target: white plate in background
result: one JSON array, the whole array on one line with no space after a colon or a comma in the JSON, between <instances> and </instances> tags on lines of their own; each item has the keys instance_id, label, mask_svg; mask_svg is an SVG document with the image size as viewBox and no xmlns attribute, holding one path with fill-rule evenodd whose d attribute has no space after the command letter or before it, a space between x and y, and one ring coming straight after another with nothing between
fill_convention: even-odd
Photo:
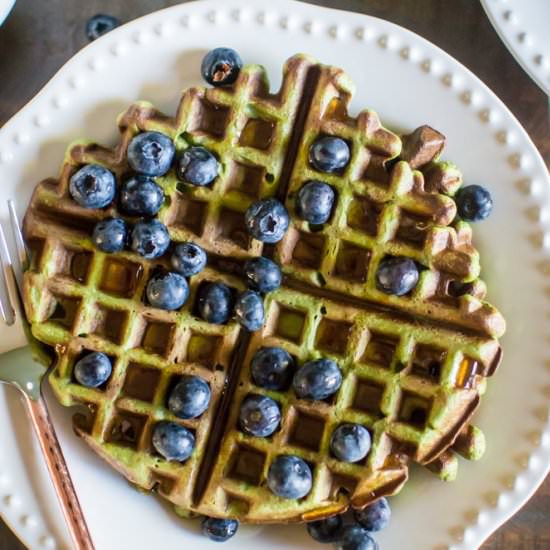
<instances>
[{"instance_id":1,"label":"white plate in background","mask_svg":"<svg viewBox=\"0 0 550 550\"><path fill-rule=\"evenodd\" d=\"M495 29L511 53L522 67L548 96L550 95L550 1L546 0L480 0Z\"/></svg>"},{"instance_id":2,"label":"white plate in background","mask_svg":"<svg viewBox=\"0 0 550 550\"><path fill-rule=\"evenodd\" d=\"M0 25L2 24L10 12L13 7L15 3L15 0L0 0Z\"/></svg>"}]
</instances>

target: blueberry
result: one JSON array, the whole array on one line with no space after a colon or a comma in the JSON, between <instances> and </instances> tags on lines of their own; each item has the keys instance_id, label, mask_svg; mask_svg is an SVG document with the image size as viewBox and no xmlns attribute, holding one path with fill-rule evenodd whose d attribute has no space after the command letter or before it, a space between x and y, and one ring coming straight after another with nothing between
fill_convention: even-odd
<instances>
[{"instance_id":1,"label":"blueberry","mask_svg":"<svg viewBox=\"0 0 550 550\"><path fill-rule=\"evenodd\" d=\"M197 274L205 268L207 261L207 256L205 251L198 245L192 242L187 242L183 243L177 244L171 258L171 263L174 270L186 277L190 277Z\"/></svg>"},{"instance_id":2,"label":"blueberry","mask_svg":"<svg viewBox=\"0 0 550 550\"><path fill-rule=\"evenodd\" d=\"M205 517L202 523L202 533L211 540L217 542L224 542L233 537L236 533L239 526L239 521L232 519L225 519L211 518Z\"/></svg>"},{"instance_id":3,"label":"blueberry","mask_svg":"<svg viewBox=\"0 0 550 550\"><path fill-rule=\"evenodd\" d=\"M225 47L218 47L208 52L202 61L201 68L201 73L206 82L214 86L226 86L234 83L242 67L242 61L239 55L235 50Z\"/></svg>"},{"instance_id":4,"label":"blueberry","mask_svg":"<svg viewBox=\"0 0 550 550\"><path fill-rule=\"evenodd\" d=\"M366 457L371 447L371 436L366 428L358 424L342 424L335 429L332 435L330 445L332 452L339 460L352 463L357 462Z\"/></svg>"},{"instance_id":5,"label":"blueberry","mask_svg":"<svg viewBox=\"0 0 550 550\"><path fill-rule=\"evenodd\" d=\"M477 185L471 185L462 188L457 193L455 197L458 212L460 217L467 221L476 222L486 219L492 213L493 203L490 192L481 186Z\"/></svg>"},{"instance_id":6,"label":"blueberry","mask_svg":"<svg viewBox=\"0 0 550 550\"><path fill-rule=\"evenodd\" d=\"M419 271L417 266L412 259L404 257L386 257L380 263L376 275L376 285L378 289L388 294L400 296L407 294L416 286L419 278Z\"/></svg>"},{"instance_id":7,"label":"blueberry","mask_svg":"<svg viewBox=\"0 0 550 550\"><path fill-rule=\"evenodd\" d=\"M161 176L167 173L170 169L175 153L175 147L170 137L155 131L147 131L139 134L132 139L128 146L127 156L130 167L138 173L150 176Z\"/></svg>"},{"instance_id":8,"label":"blueberry","mask_svg":"<svg viewBox=\"0 0 550 550\"><path fill-rule=\"evenodd\" d=\"M85 208L104 208L112 202L115 196L116 188L116 179L112 172L101 166L96 164L88 164L79 169L70 179L69 191L72 198L81 206Z\"/></svg>"},{"instance_id":9,"label":"blueberry","mask_svg":"<svg viewBox=\"0 0 550 550\"><path fill-rule=\"evenodd\" d=\"M164 196L162 189L148 176L138 175L127 180L122 184L120 192L120 202L121 210L125 213L132 216L153 216L157 214L163 204Z\"/></svg>"},{"instance_id":10,"label":"blueberry","mask_svg":"<svg viewBox=\"0 0 550 550\"><path fill-rule=\"evenodd\" d=\"M127 228L124 220L117 218L113 218L103 220L97 223L94 228L92 237L92 241L97 248L104 252L110 253L122 251L124 249L127 239Z\"/></svg>"},{"instance_id":11,"label":"blueberry","mask_svg":"<svg viewBox=\"0 0 550 550\"><path fill-rule=\"evenodd\" d=\"M313 539L321 543L333 543L341 540L343 529L343 521L341 515L336 515L328 518L308 523L307 528L308 532Z\"/></svg>"},{"instance_id":12,"label":"blueberry","mask_svg":"<svg viewBox=\"0 0 550 550\"><path fill-rule=\"evenodd\" d=\"M134 226L131 237L131 246L132 250L147 259L154 259L160 257L166 252L170 243L170 237L166 226L157 220L141 221Z\"/></svg>"},{"instance_id":13,"label":"blueberry","mask_svg":"<svg viewBox=\"0 0 550 550\"><path fill-rule=\"evenodd\" d=\"M263 257L259 257L248 260L245 264L244 269L244 273L249 287L260 292L265 293L275 290L281 285L282 279L282 274L278 265L270 259Z\"/></svg>"},{"instance_id":14,"label":"blueberry","mask_svg":"<svg viewBox=\"0 0 550 550\"><path fill-rule=\"evenodd\" d=\"M99 352L93 352L86 355L76 362L74 369L74 376L78 383L89 388L96 388L104 384L110 378L112 371L112 366L109 357L103 353Z\"/></svg>"},{"instance_id":15,"label":"blueberry","mask_svg":"<svg viewBox=\"0 0 550 550\"><path fill-rule=\"evenodd\" d=\"M254 291L248 290L240 294L236 300L234 313L237 320L243 327L250 331L256 331L263 327L264 321L264 311L263 300L260 294Z\"/></svg>"},{"instance_id":16,"label":"blueberry","mask_svg":"<svg viewBox=\"0 0 550 550\"><path fill-rule=\"evenodd\" d=\"M306 362L296 373L293 380L293 387L296 394L302 398L316 400L322 400L327 398L335 393L339 389L342 382L342 374L337 364L333 361L329 359L319 359Z\"/></svg>"},{"instance_id":17,"label":"blueberry","mask_svg":"<svg viewBox=\"0 0 550 550\"><path fill-rule=\"evenodd\" d=\"M327 222L331 215L335 197L333 189L326 183L319 181L310 181L301 187L297 195L296 202L296 211L298 216L312 224L322 224Z\"/></svg>"},{"instance_id":18,"label":"blueberry","mask_svg":"<svg viewBox=\"0 0 550 550\"><path fill-rule=\"evenodd\" d=\"M168 401L168 409L176 416L183 419L189 419L198 417L203 414L208 407L211 397L211 392L210 387L204 379L198 376L190 375L184 375L170 393Z\"/></svg>"},{"instance_id":19,"label":"blueberry","mask_svg":"<svg viewBox=\"0 0 550 550\"><path fill-rule=\"evenodd\" d=\"M275 390L284 390L288 388L291 382L294 369L294 361L292 357L286 350L276 347L261 347L255 354L251 362L251 373L255 384L266 389Z\"/></svg>"},{"instance_id":20,"label":"blueberry","mask_svg":"<svg viewBox=\"0 0 550 550\"><path fill-rule=\"evenodd\" d=\"M152 307L167 310L177 310L185 303L189 295L189 288L186 279L179 274L170 272L158 274L151 278L147 285L146 293L148 301Z\"/></svg>"},{"instance_id":21,"label":"blueberry","mask_svg":"<svg viewBox=\"0 0 550 550\"><path fill-rule=\"evenodd\" d=\"M86 36L91 41L96 40L96 39L117 27L122 23L119 19L113 16L102 14L97 14L86 21Z\"/></svg>"},{"instance_id":22,"label":"blueberry","mask_svg":"<svg viewBox=\"0 0 550 550\"><path fill-rule=\"evenodd\" d=\"M250 395L246 397L241 406L239 418L241 428L247 434L258 437L267 437L273 434L279 426L281 419L281 413L277 402L269 397L261 395Z\"/></svg>"},{"instance_id":23,"label":"blueberry","mask_svg":"<svg viewBox=\"0 0 550 550\"><path fill-rule=\"evenodd\" d=\"M289 226L289 215L282 203L275 199L267 199L253 203L248 209L245 214L245 224L250 234L255 238L266 243L276 243L282 239Z\"/></svg>"},{"instance_id":24,"label":"blueberry","mask_svg":"<svg viewBox=\"0 0 550 550\"><path fill-rule=\"evenodd\" d=\"M195 438L193 434L184 427L174 422L164 421L157 423L153 429L152 440L153 448L166 459L172 461L184 462L190 457L194 449L195 443Z\"/></svg>"},{"instance_id":25,"label":"blueberry","mask_svg":"<svg viewBox=\"0 0 550 550\"><path fill-rule=\"evenodd\" d=\"M201 146L194 146L186 149L178 159L176 167L177 176L181 181L198 186L206 186L212 183L218 175L219 171L219 163L213 153Z\"/></svg>"},{"instance_id":26,"label":"blueberry","mask_svg":"<svg viewBox=\"0 0 550 550\"><path fill-rule=\"evenodd\" d=\"M310 163L319 171L331 173L341 171L348 163L350 159L350 149L348 143L344 140L338 137L332 136L323 136L315 141L310 147L309 156Z\"/></svg>"},{"instance_id":27,"label":"blueberry","mask_svg":"<svg viewBox=\"0 0 550 550\"><path fill-rule=\"evenodd\" d=\"M267 483L271 491L276 495L283 498L292 499L297 499L305 497L311 491L312 485L312 473L310 468L306 462L299 457L292 455L279 455L272 463L269 469L267 479Z\"/></svg>"},{"instance_id":28,"label":"blueberry","mask_svg":"<svg viewBox=\"0 0 550 550\"><path fill-rule=\"evenodd\" d=\"M222 283L210 283L199 289L198 304L198 312L201 318L209 323L220 324L226 323L229 319L232 311L233 299L231 289Z\"/></svg>"},{"instance_id":29,"label":"blueberry","mask_svg":"<svg viewBox=\"0 0 550 550\"><path fill-rule=\"evenodd\" d=\"M339 547L340 550L378 550L379 546L366 529L358 525L351 524L344 527L342 535L342 541Z\"/></svg>"},{"instance_id":30,"label":"blueberry","mask_svg":"<svg viewBox=\"0 0 550 550\"><path fill-rule=\"evenodd\" d=\"M390 521L391 515L391 510L388 502L386 498L382 497L362 510L355 510L354 513L355 520L370 532L379 531L387 527Z\"/></svg>"}]
</instances>

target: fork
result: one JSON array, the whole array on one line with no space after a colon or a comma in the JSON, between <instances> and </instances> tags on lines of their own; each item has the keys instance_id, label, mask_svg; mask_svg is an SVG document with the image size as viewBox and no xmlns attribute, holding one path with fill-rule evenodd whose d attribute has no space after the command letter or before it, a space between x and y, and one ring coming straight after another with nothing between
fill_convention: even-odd
<instances>
[{"instance_id":1,"label":"fork","mask_svg":"<svg viewBox=\"0 0 550 550\"><path fill-rule=\"evenodd\" d=\"M19 316L29 345L0 355L0 383L12 384L21 391L35 433L37 437L72 540L76 550L93 550L94 546L60 446L53 427L41 390L42 379L54 362L52 358L33 336L26 320L22 299L22 285L23 273L29 266L29 257L24 242L13 201L8 201L10 221L17 252L18 263L12 262L4 231L0 223L0 256L2 267L0 283L3 287L5 300L0 297L0 315L6 325L13 325Z\"/></svg>"}]
</instances>

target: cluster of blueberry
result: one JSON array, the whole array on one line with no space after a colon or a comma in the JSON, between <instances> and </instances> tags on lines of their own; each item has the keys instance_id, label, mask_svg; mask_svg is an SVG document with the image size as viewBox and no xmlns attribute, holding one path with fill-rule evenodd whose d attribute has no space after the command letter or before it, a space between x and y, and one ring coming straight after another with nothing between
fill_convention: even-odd
<instances>
[{"instance_id":1,"label":"cluster of blueberry","mask_svg":"<svg viewBox=\"0 0 550 550\"><path fill-rule=\"evenodd\" d=\"M372 534L386 528L391 518L391 511L387 499L381 498L364 509L354 511L353 516L355 522L345 525L342 516L333 516L326 519L312 522L307 525L308 531L312 538L321 543L337 543L340 550L378 550L378 545L372 536Z\"/></svg>"},{"instance_id":2,"label":"cluster of blueberry","mask_svg":"<svg viewBox=\"0 0 550 550\"><path fill-rule=\"evenodd\" d=\"M120 187L118 200L120 212L128 216L140 218L130 232L123 218L110 218L98 222L93 230L92 241L99 250L109 253L121 252L128 244L133 251L150 260L158 258L165 254L170 245L170 235L165 225L153 217L157 215L164 202L164 192L153 178L165 175L171 169L176 153L172 139L161 133L152 131L142 133L133 138L128 146L127 157L129 166L136 174L123 181ZM207 259L205 251L194 242L176 244L171 257L171 264L174 271L158 273L149 281L146 292L149 303L154 307L169 310L179 309L187 300L189 293L187 278L198 273L205 267ZM97 164L88 164L81 168L71 177L69 189L72 198L80 205L86 208L104 208L112 203L117 193L115 176L112 172ZM211 181L217 176L218 162L211 153L200 147L190 147L176 160L178 177L184 182L194 185L203 185L205 181Z\"/></svg>"},{"instance_id":3,"label":"cluster of blueberry","mask_svg":"<svg viewBox=\"0 0 550 550\"><path fill-rule=\"evenodd\" d=\"M219 162L213 153L201 146L190 146L177 159L174 143L167 135L150 130L134 137L129 144L127 152L128 165L137 174L121 183L118 200L119 208L123 214L140 218L130 232L123 218L111 218L100 221L94 228L92 240L99 250L109 253L121 252L126 246L146 259L152 260L164 256L170 245L170 235L165 225L153 217L157 215L164 203L164 192L153 178L164 176L174 164L178 180L191 185L204 186L212 184L220 170ZM280 268L268 258L257 258L246 262L244 273L250 288L234 299L231 289L222 283L209 283L199 290L197 311L206 322L221 324L228 321L232 314L247 330L254 331L263 327L264 313L262 294L276 289L281 283ZM171 258L172 271L156 273L147 284L146 297L151 306L166 310L176 310L183 306L189 295L188 278L198 273L205 267L207 260L206 252L195 243L187 242L175 245ZM104 209L114 201L117 192L116 179L112 172L99 164L89 164L81 168L71 177L69 189L72 198L84 208ZM278 201L270 200L254 204L246 214L252 234L269 243L280 239L288 227L289 219L285 208ZM208 53L203 61L202 70L205 79L216 86L227 85L234 81L242 65L237 53L227 48L219 48Z\"/></svg>"},{"instance_id":4,"label":"cluster of blueberry","mask_svg":"<svg viewBox=\"0 0 550 550\"><path fill-rule=\"evenodd\" d=\"M320 225L325 223L330 219L335 201L335 193L332 187L323 181L313 180L304 184L299 191L296 198L296 212L298 216L313 225ZM350 159L351 153L348 143L341 138L327 135L319 138L310 146L309 157L310 164L319 171L327 173L338 173L345 169Z\"/></svg>"},{"instance_id":5,"label":"cluster of blueberry","mask_svg":"<svg viewBox=\"0 0 550 550\"><path fill-rule=\"evenodd\" d=\"M211 388L203 378L193 375L184 375L171 391L168 398L167 407L176 417L183 419L191 419L200 417L207 409L211 399ZM195 444L194 436L190 431L175 422L163 421L156 424L153 430L152 440L153 446L157 452L167 460L182 462L186 461L191 455Z\"/></svg>"},{"instance_id":6,"label":"cluster of blueberry","mask_svg":"<svg viewBox=\"0 0 550 550\"><path fill-rule=\"evenodd\" d=\"M307 361L297 371L293 358L286 350L276 347L263 347L258 350L251 361L251 374L255 384L267 390L286 391L291 384L295 393L299 398L311 400L324 400L335 394L341 386L342 374L338 366L334 361L324 358ZM268 471L267 483L273 493L283 498L299 499L305 497L312 489L312 474L310 466L300 457L292 455L281 455L274 460ZM244 399L240 410L239 421L241 429L249 435L257 437L269 437L280 427L281 413L278 403L270 397L261 395L251 394ZM335 429L331 437L330 447L334 456L340 460L348 462L356 462L365 458L371 447L371 438L367 429L357 424L342 424Z\"/></svg>"},{"instance_id":7,"label":"cluster of blueberry","mask_svg":"<svg viewBox=\"0 0 550 550\"><path fill-rule=\"evenodd\" d=\"M127 158L129 166L137 174L122 182L119 194L119 206L122 213L130 216L153 217L158 213L164 202L164 192L153 178L165 175L171 169L176 153L174 144L168 136L156 131L142 132L132 139L128 147ZM99 248L106 252L118 252L123 250L129 240L130 248L147 259L155 259L164 254L169 244L168 232L165 226L157 221L141 221L136 224L129 236L123 219L106 219L97 225L94 232L94 241ZM97 209L105 208L114 201L116 193L116 178L112 172L99 164L87 164L71 176L69 190L72 197L81 207ZM181 181L194 185L207 185L214 180L218 172L218 162L212 153L199 146L186 149L176 161L176 172Z\"/></svg>"},{"instance_id":8,"label":"cluster of blueberry","mask_svg":"<svg viewBox=\"0 0 550 550\"><path fill-rule=\"evenodd\" d=\"M379 265L376 275L376 284L378 289L388 294L400 296L405 295L415 288L419 278L419 267L412 259L404 257L388 257L383 259ZM313 225L324 224L329 220L333 209L335 198L335 193L331 186L324 182L315 180L306 183L298 192L296 200L296 213L303 219ZM310 148L309 157L310 164L319 171L327 173L338 173L345 169L350 159L351 154L349 146L345 140L332 136L323 136L315 141ZM476 222L486 219L491 213L493 204L491 195L486 189L478 185L470 185L461 189L455 197L459 216L464 220Z\"/></svg>"},{"instance_id":9,"label":"cluster of blueberry","mask_svg":"<svg viewBox=\"0 0 550 550\"><path fill-rule=\"evenodd\" d=\"M314 226L326 223L331 217L335 201L335 193L332 187L323 181L314 180L305 183L297 193L296 202L296 212L298 216ZM386 293L400 296L408 293L416 286L419 276L419 271L415 261L405 257L387 257L381 261L376 274L376 280L377 288ZM309 161L312 166L321 172L330 173L340 173L345 169L350 160L351 154L350 147L346 141L338 137L325 135L319 138L312 144L309 153Z\"/></svg>"},{"instance_id":10,"label":"cluster of blueberry","mask_svg":"<svg viewBox=\"0 0 550 550\"><path fill-rule=\"evenodd\" d=\"M266 243L275 243L280 241L288 229L290 221L288 212L282 203L275 199L266 199L253 203L245 214L245 222L248 230L252 237ZM311 224L316 226L324 224L330 219L335 201L335 194L333 188L325 182L313 180L305 183L298 193L296 201L296 214L301 218ZM349 163L350 151L347 142L338 137L328 136L323 136L314 143L310 150L310 161L317 169L328 173L341 171Z\"/></svg>"},{"instance_id":11,"label":"cluster of blueberry","mask_svg":"<svg viewBox=\"0 0 550 550\"><path fill-rule=\"evenodd\" d=\"M321 520L311 522L307 524L307 530L311 537L319 543L328 544L337 544L340 550L378 550L379 546L373 537L373 533L380 531L387 527L391 518L391 511L387 498L382 498L362 510L353 511L353 523L344 524L343 515L337 515ZM223 542L234 536L238 529L239 522L231 519L204 518L202 525L203 533L216 542Z\"/></svg>"},{"instance_id":12,"label":"cluster of blueberry","mask_svg":"<svg viewBox=\"0 0 550 550\"><path fill-rule=\"evenodd\" d=\"M208 407L211 397L211 389L207 382L199 376L184 375L174 387L168 396L167 407L177 417L183 419L191 419L196 418L203 414ZM156 424L153 431L152 442L156 451L167 460L183 462L190 457L195 445L195 439L191 432L179 424L169 421L164 421ZM90 388L98 388L104 385L112 375L112 366L111 361L107 355L101 352L91 352L79 359L74 365L74 378L80 385Z\"/></svg>"},{"instance_id":13,"label":"cluster of blueberry","mask_svg":"<svg viewBox=\"0 0 550 550\"><path fill-rule=\"evenodd\" d=\"M325 358L308 361L295 371L294 359L285 349L274 347L265 347L258 350L251 362L251 371L254 382L263 389L285 391L291 384L297 396L303 399L316 400L327 399L339 390L342 380L342 373L334 361ZM284 498L302 498L310 492L312 483L312 473L307 463L297 456L281 456L274 461L268 473L268 484L273 493ZM178 418L187 419L196 418L203 414L208 407L211 397L211 391L207 382L198 376L184 375L168 395L167 407ZM276 401L269 397L260 395L248 395L242 403L239 417L241 429L247 434L257 437L268 437L278 429L281 419L280 408ZM191 433L174 422L162 422L156 425L153 434L153 446L166 460L186 461L194 448L194 439ZM365 458L371 447L371 438L367 429L358 424L341 424L334 432L331 438L331 451L341 461L356 462ZM86 355L75 363L74 376L77 382L83 386L95 388L102 386L111 376L112 366L108 356L100 352L94 352Z\"/></svg>"},{"instance_id":14,"label":"cluster of blueberry","mask_svg":"<svg viewBox=\"0 0 550 550\"><path fill-rule=\"evenodd\" d=\"M234 301L232 291L227 285L217 282L208 284L199 290L198 305L199 315L205 320L212 323L224 323L228 321L232 314L243 327L250 331L260 330L264 323L264 307L262 294L273 291L279 287L282 281L282 274L279 266L268 258L258 257L245 262L243 271L249 290L242 292Z\"/></svg>"}]
</instances>

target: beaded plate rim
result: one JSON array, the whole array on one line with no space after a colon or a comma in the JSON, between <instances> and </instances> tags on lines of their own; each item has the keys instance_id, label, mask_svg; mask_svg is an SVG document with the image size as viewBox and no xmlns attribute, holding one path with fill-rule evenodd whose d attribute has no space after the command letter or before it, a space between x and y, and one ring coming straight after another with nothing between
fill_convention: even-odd
<instances>
[{"instance_id":1,"label":"beaded plate rim","mask_svg":"<svg viewBox=\"0 0 550 550\"><path fill-rule=\"evenodd\" d=\"M546 43L540 44L540 35L537 36L539 43L534 40L529 20L525 20L523 12L525 7L519 0L480 0L483 7L491 23L501 39L516 60L534 81L546 94L550 97L550 38Z\"/></svg>"}]
</instances>

